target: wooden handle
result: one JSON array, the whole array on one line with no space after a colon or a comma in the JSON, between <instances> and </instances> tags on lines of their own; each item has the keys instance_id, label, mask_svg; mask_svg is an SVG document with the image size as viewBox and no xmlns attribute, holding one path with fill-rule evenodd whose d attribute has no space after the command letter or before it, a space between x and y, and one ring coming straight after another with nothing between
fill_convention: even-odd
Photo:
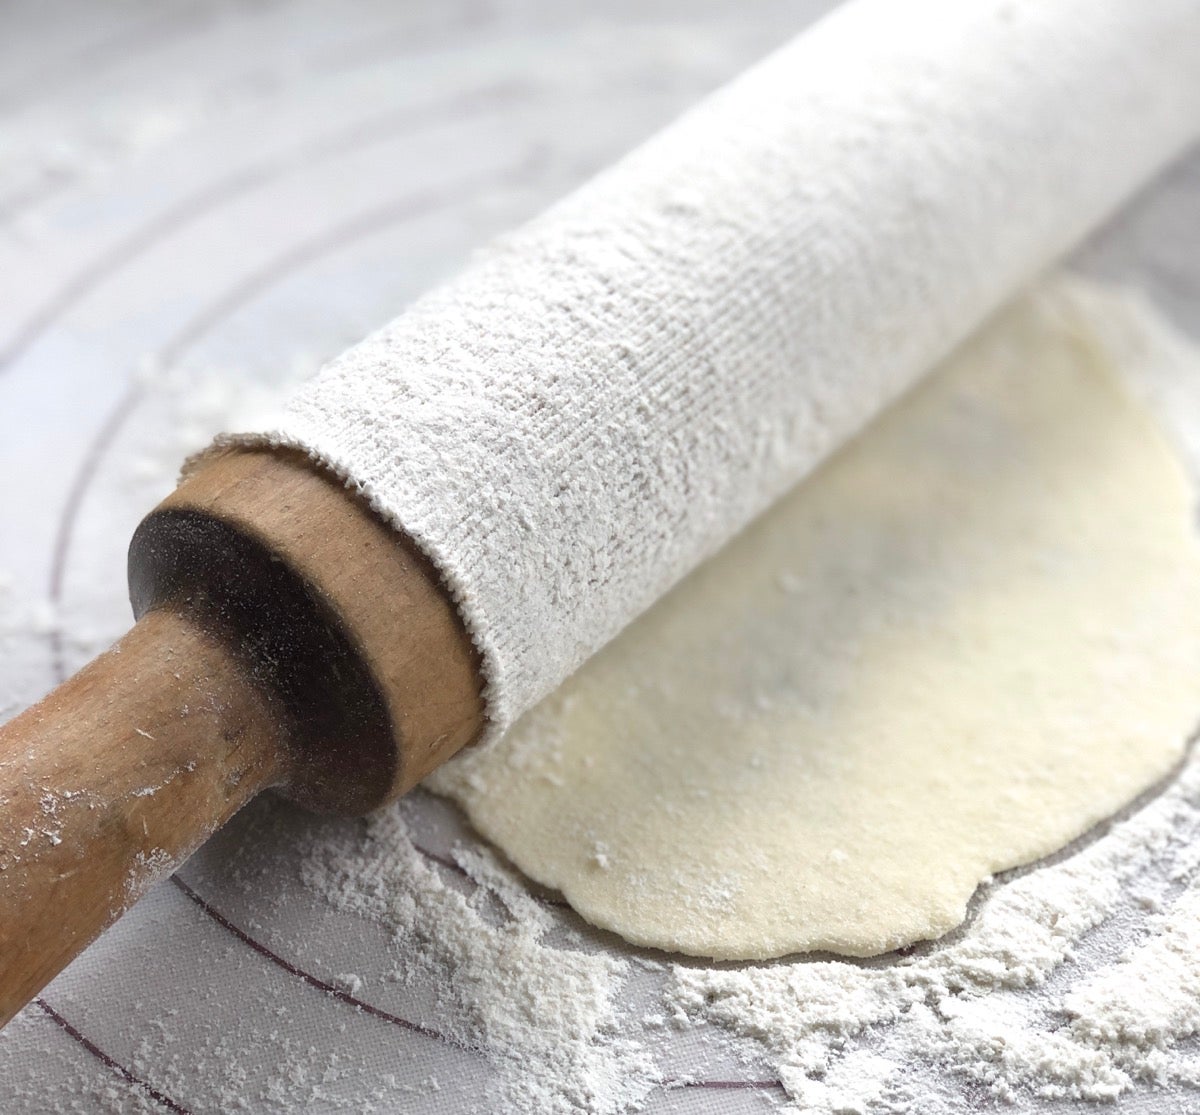
<instances>
[{"instance_id":1,"label":"wooden handle","mask_svg":"<svg viewBox=\"0 0 1200 1115\"><path fill-rule=\"evenodd\" d=\"M279 730L266 696L247 681L223 642L180 614L164 609L147 615L121 642L3 730L0 740L3 809L0 813L0 1019L5 1021L151 884L180 863L257 792L281 779Z\"/></svg>"},{"instance_id":2,"label":"wooden handle","mask_svg":"<svg viewBox=\"0 0 1200 1115\"><path fill-rule=\"evenodd\" d=\"M169 873L254 795L269 785L317 809L364 812L402 793L478 734L484 720L477 656L432 567L415 546L377 518L361 499L297 454L239 450L218 458L186 480L140 527L130 547L130 588L138 623L119 644L0 731L0 1026L153 883Z\"/></svg>"}]
</instances>

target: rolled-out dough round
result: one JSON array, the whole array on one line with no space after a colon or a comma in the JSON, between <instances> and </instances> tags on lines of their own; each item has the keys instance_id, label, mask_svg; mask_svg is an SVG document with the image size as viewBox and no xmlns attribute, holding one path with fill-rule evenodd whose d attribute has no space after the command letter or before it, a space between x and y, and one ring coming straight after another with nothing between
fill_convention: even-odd
<instances>
[{"instance_id":1,"label":"rolled-out dough round","mask_svg":"<svg viewBox=\"0 0 1200 1115\"><path fill-rule=\"evenodd\" d=\"M904 400L627 630L496 744L461 755L431 785L461 803L477 828L535 880L559 889L584 918L641 945L724 959L764 958L811 949L866 956L940 935L961 922L974 889L993 873L1048 855L1118 810L1170 771L1200 716L1200 557L1190 483L1151 418L1127 394L1080 298L1060 281L1012 306Z\"/></svg>"}]
</instances>

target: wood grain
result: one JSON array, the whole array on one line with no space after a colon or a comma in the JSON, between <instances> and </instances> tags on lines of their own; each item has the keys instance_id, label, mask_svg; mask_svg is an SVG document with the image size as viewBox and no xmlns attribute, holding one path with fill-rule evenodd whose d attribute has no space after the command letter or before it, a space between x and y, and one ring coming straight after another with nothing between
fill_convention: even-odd
<instances>
[{"instance_id":1,"label":"wood grain","mask_svg":"<svg viewBox=\"0 0 1200 1115\"><path fill-rule=\"evenodd\" d=\"M222 641L179 613L162 609L148 614L122 641L0 732L0 775L4 810L0 811L0 1019L5 1021L152 884L182 861L252 796L281 779L282 742L269 697L252 686Z\"/></svg>"}]
</instances>

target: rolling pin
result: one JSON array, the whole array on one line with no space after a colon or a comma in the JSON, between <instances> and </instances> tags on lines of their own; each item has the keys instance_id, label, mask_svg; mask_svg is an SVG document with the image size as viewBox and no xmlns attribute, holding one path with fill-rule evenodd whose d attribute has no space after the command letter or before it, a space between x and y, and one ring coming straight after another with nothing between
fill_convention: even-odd
<instances>
[{"instance_id":1,"label":"rolling pin","mask_svg":"<svg viewBox=\"0 0 1200 1115\"><path fill-rule=\"evenodd\" d=\"M542 217L481 255L461 276L321 372L295 396L280 427L222 439L188 467L180 487L142 522L129 547L129 588L137 625L109 651L0 730L0 1022L5 1021L143 893L258 793L271 788L317 810L361 814L400 795L465 745L495 735L915 381L1013 291L1100 222L1193 139L1200 122L1200 2L1191 0L916 0L853 0Z\"/></svg>"}]
</instances>

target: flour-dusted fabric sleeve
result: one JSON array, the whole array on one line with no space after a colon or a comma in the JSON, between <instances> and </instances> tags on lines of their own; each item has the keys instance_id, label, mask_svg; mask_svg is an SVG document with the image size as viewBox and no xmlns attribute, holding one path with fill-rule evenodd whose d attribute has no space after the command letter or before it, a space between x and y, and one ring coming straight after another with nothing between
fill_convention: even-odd
<instances>
[{"instance_id":1,"label":"flour-dusted fabric sleeve","mask_svg":"<svg viewBox=\"0 0 1200 1115\"><path fill-rule=\"evenodd\" d=\"M1026 279L1080 238L1189 141L1200 122L1200 0L853 0L528 226L492 245L459 277L332 363L293 399L280 428L240 439L302 448L367 495L381 514L420 543L439 567L482 654L491 723L502 729L886 405Z\"/></svg>"}]
</instances>

